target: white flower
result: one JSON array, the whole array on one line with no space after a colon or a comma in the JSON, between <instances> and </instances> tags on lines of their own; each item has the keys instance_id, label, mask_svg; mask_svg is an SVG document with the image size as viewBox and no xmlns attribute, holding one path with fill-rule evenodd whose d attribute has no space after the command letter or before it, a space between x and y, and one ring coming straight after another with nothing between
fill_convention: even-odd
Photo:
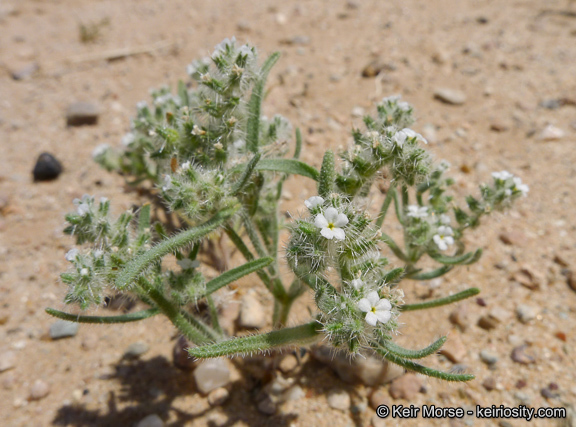
<instances>
[{"instance_id":1,"label":"white flower","mask_svg":"<svg viewBox=\"0 0 576 427\"><path fill-rule=\"evenodd\" d=\"M203 135L207 132L203 130L196 125L194 125L191 134L194 135Z\"/></svg>"},{"instance_id":2,"label":"white flower","mask_svg":"<svg viewBox=\"0 0 576 427\"><path fill-rule=\"evenodd\" d=\"M401 95L395 95L387 97L386 97L382 99L381 104L387 103L390 102L390 103L399 101L401 99Z\"/></svg>"},{"instance_id":3,"label":"white flower","mask_svg":"<svg viewBox=\"0 0 576 427\"><path fill-rule=\"evenodd\" d=\"M421 207L417 205L411 205L409 206L408 207L408 211L407 216L415 218L424 218L428 216L428 207L424 206Z\"/></svg>"},{"instance_id":4,"label":"white flower","mask_svg":"<svg viewBox=\"0 0 576 427\"><path fill-rule=\"evenodd\" d=\"M338 240L345 240L345 232L340 227L344 226L348 223L348 219L346 215L338 212L334 207L330 207L326 209L324 214L318 214L315 219L315 225L319 228L321 228L321 235L328 239L336 238Z\"/></svg>"},{"instance_id":5,"label":"white flower","mask_svg":"<svg viewBox=\"0 0 576 427\"><path fill-rule=\"evenodd\" d=\"M309 209L313 209L319 205L323 204L324 203L324 199L322 197L318 196L312 196L304 202L305 206Z\"/></svg>"},{"instance_id":6,"label":"white flower","mask_svg":"<svg viewBox=\"0 0 576 427\"><path fill-rule=\"evenodd\" d=\"M109 145L107 144L100 144L94 149L92 153L92 157L95 159L99 157L105 153L109 148Z\"/></svg>"},{"instance_id":7,"label":"white flower","mask_svg":"<svg viewBox=\"0 0 576 427\"><path fill-rule=\"evenodd\" d=\"M505 181L506 180L513 177L513 175L507 171L503 170L505 171L498 172L494 172L492 173L492 177L497 180Z\"/></svg>"},{"instance_id":8,"label":"white flower","mask_svg":"<svg viewBox=\"0 0 576 427\"><path fill-rule=\"evenodd\" d=\"M425 144L429 143L428 142L422 135L408 128L405 128L401 130L410 138L416 138L416 140Z\"/></svg>"},{"instance_id":9,"label":"white flower","mask_svg":"<svg viewBox=\"0 0 576 427\"><path fill-rule=\"evenodd\" d=\"M165 191L166 191L172 188L172 180L171 176L167 175L165 175L164 178L164 185L162 186L162 190Z\"/></svg>"},{"instance_id":10,"label":"white flower","mask_svg":"<svg viewBox=\"0 0 576 427\"><path fill-rule=\"evenodd\" d=\"M453 231L451 227L447 226L440 226L438 229L438 234L434 235L433 238L434 241L441 251L446 250L448 246L454 244Z\"/></svg>"},{"instance_id":11,"label":"white flower","mask_svg":"<svg viewBox=\"0 0 576 427\"><path fill-rule=\"evenodd\" d=\"M88 268L82 268L80 272L80 275L84 277L89 275L89 271Z\"/></svg>"},{"instance_id":12,"label":"white flower","mask_svg":"<svg viewBox=\"0 0 576 427\"><path fill-rule=\"evenodd\" d=\"M78 205L77 211L79 215L83 217L90 212L90 205L86 202L84 201Z\"/></svg>"},{"instance_id":13,"label":"white flower","mask_svg":"<svg viewBox=\"0 0 576 427\"><path fill-rule=\"evenodd\" d=\"M409 110L410 108L410 104L406 102L402 101L397 103L397 106L400 110L405 112Z\"/></svg>"},{"instance_id":14,"label":"white flower","mask_svg":"<svg viewBox=\"0 0 576 427\"><path fill-rule=\"evenodd\" d=\"M396 132L392 139L398 147L402 148L403 145L406 140L407 136L407 135L403 130Z\"/></svg>"},{"instance_id":15,"label":"white flower","mask_svg":"<svg viewBox=\"0 0 576 427\"><path fill-rule=\"evenodd\" d=\"M351 285L357 290L359 290L364 284L364 282L360 279L355 279L351 281Z\"/></svg>"},{"instance_id":16,"label":"white flower","mask_svg":"<svg viewBox=\"0 0 576 427\"><path fill-rule=\"evenodd\" d=\"M145 101L141 101L136 104L137 110L142 110L148 107L147 102Z\"/></svg>"},{"instance_id":17,"label":"white flower","mask_svg":"<svg viewBox=\"0 0 576 427\"><path fill-rule=\"evenodd\" d=\"M223 148L223 144L219 142L218 142L214 144L214 148L218 150L222 150Z\"/></svg>"},{"instance_id":18,"label":"white flower","mask_svg":"<svg viewBox=\"0 0 576 427\"><path fill-rule=\"evenodd\" d=\"M104 252L102 250L98 249L94 251L93 252L93 256L96 258L101 258L103 256Z\"/></svg>"},{"instance_id":19,"label":"white flower","mask_svg":"<svg viewBox=\"0 0 576 427\"><path fill-rule=\"evenodd\" d=\"M439 218L439 222L442 224L446 225L450 224L451 220L450 216L445 214L441 214Z\"/></svg>"},{"instance_id":20,"label":"white flower","mask_svg":"<svg viewBox=\"0 0 576 427\"><path fill-rule=\"evenodd\" d=\"M191 168L191 164L190 161L187 161L183 163L180 168L181 168L182 171L185 171L190 169Z\"/></svg>"},{"instance_id":21,"label":"white flower","mask_svg":"<svg viewBox=\"0 0 576 427\"><path fill-rule=\"evenodd\" d=\"M74 261L77 256L79 252L78 249L74 248L66 252L65 259L70 262Z\"/></svg>"},{"instance_id":22,"label":"white flower","mask_svg":"<svg viewBox=\"0 0 576 427\"><path fill-rule=\"evenodd\" d=\"M513 178L514 185L513 190L521 192L523 196L526 196L529 191L529 186L525 184L523 184L521 178L517 177Z\"/></svg>"},{"instance_id":23,"label":"white flower","mask_svg":"<svg viewBox=\"0 0 576 427\"><path fill-rule=\"evenodd\" d=\"M367 313L365 319L368 324L372 326L376 326L378 321L385 323L389 321L391 317L391 303L386 299L380 299L377 291L371 291L366 297L361 299L358 303L358 308L362 311Z\"/></svg>"},{"instance_id":24,"label":"white flower","mask_svg":"<svg viewBox=\"0 0 576 427\"><path fill-rule=\"evenodd\" d=\"M216 46L214 51L211 56L213 58L226 51L226 46L235 44L236 40L233 36L232 39L225 38L223 41Z\"/></svg>"},{"instance_id":25,"label":"white flower","mask_svg":"<svg viewBox=\"0 0 576 427\"><path fill-rule=\"evenodd\" d=\"M125 134L122 139L121 142L124 147L127 147L131 145L135 140L135 136L133 133L129 132L130 133Z\"/></svg>"}]
</instances>

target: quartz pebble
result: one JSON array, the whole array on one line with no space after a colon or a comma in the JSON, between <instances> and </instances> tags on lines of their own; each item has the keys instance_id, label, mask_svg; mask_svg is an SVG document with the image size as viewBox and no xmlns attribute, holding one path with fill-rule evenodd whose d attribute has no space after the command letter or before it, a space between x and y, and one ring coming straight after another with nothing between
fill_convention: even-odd
<instances>
[{"instance_id":1,"label":"quartz pebble","mask_svg":"<svg viewBox=\"0 0 576 427\"><path fill-rule=\"evenodd\" d=\"M239 320L239 326L249 329L258 329L264 327L266 324L266 317L262 305L254 292L250 292L243 296L241 306Z\"/></svg>"},{"instance_id":2,"label":"quartz pebble","mask_svg":"<svg viewBox=\"0 0 576 427\"><path fill-rule=\"evenodd\" d=\"M434 98L439 100L445 103L453 105L460 105L466 103L466 97L465 93L459 90L452 89L446 88L439 88L434 91Z\"/></svg>"},{"instance_id":3,"label":"quartz pebble","mask_svg":"<svg viewBox=\"0 0 576 427\"><path fill-rule=\"evenodd\" d=\"M528 305L524 304L520 304L516 309L516 314L518 318L521 322L525 324L536 318L536 317L538 313L538 308Z\"/></svg>"},{"instance_id":4,"label":"quartz pebble","mask_svg":"<svg viewBox=\"0 0 576 427\"><path fill-rule=\"evenodd\" d=\"M216 358L218 359L207 359L200 363L194 371L194 378L198 389L201 393L206 394L215 389L226 386L230 380L230 370L227 361L224 359Z\"/></svg>"},{"instance_id":5,"label":"quartz pebble","mask_svg":"<svg viewBox=\"0 0 576 427\"><path fill-rule=\"evenodd\" d=\"M144 418L138 422L137 427L163 427L164 423L160 417L156 414L151 414Z\"/></svg>"},{"instance_id":6,"label":"quartz pebble","mask_svg":"<svg viewBox=\"0 0 576 427\"><path fill-rule=\"evenodd\" d=\"M422 381L416 374L408 373L394 380L391 385L389 391L390 395L395 399L413 400L422 387Z\"/></svg>"},{"instance_id":7,"label":"quartz pebble","mask_svg":"<svg viewBox=\"0 0 576 427\"><path fill-rule=\"evenodd\" d=\"M50 388L48 384L39 379L35 381L30 389L29 400L38 400L42 399L47 396L50 392Z\"/></svg>"},{"instance_id":8,"label":"quartz pebble","mask_svg":"<svg viewBox=\"0 0 576 427\"><path fill-rule=\"evenodd\" d=\"M49 331L50 337L54 340L75 336L77 334L79 327L79 323L71 322L63 320L58 320L50 326L50 330Z\"/></svg>"},{"instance_id":9,"label":"quartz pebble","mask_svg":"<svg viewBox=\"0 0 576 427\"><path fill-rule=\"evenodd\" d=\"M332 390L327 394L327 399L328 403L331 408L336 409L343 411L346 411L350 409L351 402L350 395L346 391L342 390Z\"/></svg>"},{"instance_id":10,"label":"quartz pebble","mask_svg":"<svg viewBox=\"0 0 576 427\"><path fill-rule=\"evenodd\" d=\"M547 125L541 132L539 136L539 139L543 141L554 141L562 139L565 135L565 132L561 129L552 125Z\"/></svg>"},{"instance_id":11,"label":"quartz pebble","mask_svg":"<svg viewBox=\"0 0 576 427\"><path fill-rule=\"evenodd\" d=\"M229 391L225 388L221 387L211 391L208 395L208 401L211 406L219 406L223 404L229 397Z\"/></svg>"},{"instance_id":12,"label":"quartz pebble","mask_svg":"<svg viewBox=\"0 0 576 427\"><path fill-rule=\"evenodd\" d=\"M298 365L298 361L296 357L292 354L287 354L289 355L284 356L278 366L281 372L286 373L293 371Z\"/></svg>"}]
</instances>

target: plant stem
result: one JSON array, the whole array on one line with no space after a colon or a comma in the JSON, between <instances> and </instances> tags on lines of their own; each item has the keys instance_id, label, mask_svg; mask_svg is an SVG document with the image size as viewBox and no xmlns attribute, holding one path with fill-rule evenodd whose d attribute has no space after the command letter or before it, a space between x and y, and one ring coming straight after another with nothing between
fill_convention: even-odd
<instances>
[{"instance_id":1,"label":"plant stem","mask_svg":"<svg viewBox=\"0 0 576 427\"><path fill-rule=\"evenodd\" d=\"M470 288L466 290L450 296L441 298L426 302L414 304L406 304L398 307L402 311L412 311L437 307L453 303L476 295L480 293L480 290L477 288Z\"/></svg>"},{"instance_id":2,"label":"plant stem","mask_svg":"<svg viewBox=\"0 0 576 427\"><path fill-rule=\"evenodd\" d=\"M389 206L391 203L396 193L395 186L395 184L392 184L389 188L387 192L378 216L377 218L376 225L379 228L381 228L388 210Z\"/></svg>"}]
</instances>

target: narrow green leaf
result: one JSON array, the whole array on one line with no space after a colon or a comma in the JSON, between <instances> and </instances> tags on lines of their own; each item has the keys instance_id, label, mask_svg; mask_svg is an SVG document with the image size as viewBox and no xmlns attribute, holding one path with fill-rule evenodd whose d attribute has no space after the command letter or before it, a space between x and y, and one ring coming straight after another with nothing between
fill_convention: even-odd
<instances>
[{"instance_id":1,"label":"narrow green leaf","mask_svg":"<svg viewBox=\"0 0 576 427\"><path fill-rule=\"evenodd\" d=\"M123 315L113 316L92 316L71 314L50 308L46 308L45 311L50 315L60 319L79 323L102 324L125 323L138 321L152 317L160 313L160 309L153 308L132 313L128 313Z\"/></svg>"},{"instance_id":2,"label":"narrow green leaf","mask_svg":"<svg viewBox=\"0 0 576 427\"><path fill-rule=\"evenodd\" d=\"M441 276L449 272L454 267L449 265L444 266L437 269L422 273L408 274L406 277L407 279L424 281L433 279Z\"/></svg>"},{"instance_id":3,"label":"narrow green leaf","mask_svg":"<svg viewBox=\"0 0 576 427\"><path fill-rule=\"evenodd\" d=\"M408 262L408 260L405 254L404 253L394 241L391 237L384 233L382 233L382 235L381 240L392 250L394 254L404 262Z\"/></svg>"},{"instance_id":4,"label":"narrow green leaf","mask_svg":"<svg viewBox=\"0 0 576 427\"><path fill-rule=\"evenodd\" d=\"M161 242L148 251L128 262L121 271L116 278L115 284L118 289L123 289L135 281L142 272L154 262L160 259L164 256L198 240L224 224L238 210L240 205L220 211L209 220L199 226L191 228Z\"/></svg>"},{"instance_id":5,"label":"narrow green leaf","mask_svg":"<svg viewBox=\"0 0 576 427\"><path fill-rule=\"evenodd\" d=\"M445 336L440 338L425 348L420 350L412 350L406 349L388 340L382 342L381 345L388 351L392 353L396 356L401 358L410 359L420 359L428 356L438 351L446 341L447 338Z\"/></svg>"},{"instance_id":6,"label":"narrow green leaf","mask_svg":"<svg viewBox=\"0 0 576 427\"><path fill-rule=\"evenodd\" d=\"M299 175L310 178L317 181L320 173L313 167L301 161L294 159L263 159L258 162L254 170L263 171L268 171ZM245 168L247 164L241 164L232 169L233 172L237 172Z\"/></svg>"},{"instance_id":7,"label":"narrow green leaf","mask_svg":"<svg viewBox=\"0 0 576 427\"><path fill-rule=\"evenodd\" d=\"M452 265L466 265L471 264L477 262L480 258L482 254L482 249L479 249L474 252L470 252L462 255L456 256L446 256L436 253L429 254L431 258L443 264Z\"/></svg>"},{"instance_id":8,"label":"narrow green leaf","mask_svg":"<svg viewBox=\"0 0 576 427\"><path fill-rule=\"evenodd\" d=\"M210 345L201 346L188 349L190 355L197 358L209 358L240 354L250 354L256 352L264 352L277 348L292 345L299 345L308 344L318 339L320 335L318 331L319 325L316 321L296 327L283 329L264 334L256 335L245 337L237 338Z\"/></svg>"},{"instance_id":9,"label":"narrow green leaf","mask_svg":"<svg viewBox=\"0 0 576 427\"><path fill-rule=\"evenodd\" d=\"M450 296L421 303L413 304L406 304L398 307L402 311L412 311L437 307L453 303L479 294L480 290L477 288L470 288L466 290Z\"/></svg>"},{"instance_id":10,"label":"narrow green leaf","mask_svg":"<svg viewBox=\"0 0 576 427\"><path fill-rule=\"evenodd\" d=\"M377 218L376 225L379 228L381 228L387 213L389 206L393 199L397 198L397 194L395 189L395 185L391 185L388 190Z\"/></svg>"},{"instance_id":11,"label":"narrow green leaf","mask_svg":"<svg viewBox=\"0 0 576 427\"><path fill-rule=\"evenodd\" d=\"M148 203L141 207L139 214L138 227L138 229L139 233L143 233L144 231L150 227L150 217L151 205Z\"/></svg>"},{"instance_id":12,"label":"narrow green leaf","mask_svg":"<svg viewBox=\"0 0 576 427\"><path fill-rule=\"evenodd\" d=\"M296 128L295 134L296 144L295 150L293 158L297 160L300 156L302 145L302 139L301 132L299 128Z\"/></svg>"},{"instance_id":13,"label":"narrow green leaf","mask_svg":"<svg viewBox=\"0 0 576 427\"><path fill-rule=\"evenodd\" d=\"M241 191L247 183L251 176L254 170L261 158L261 153L256 153L252 159L248 162L242 175L238 181L234 186L232 190L232 195L237 195Z\"/></svg>"},{"instance_id":14,"label":"narrow green leaf","mask_svg":"<svg viewBox=\"0 0 576 427\"><path fill-rule=\"evenodd\" d=\"M270 257L266 257L251 261L245 264L227 271L219 276L213 279L206 284L206 291L204 296L207 296L227 285L249 274L259 270L271 264L275 260Z\"/></svg>"},{"instance_id":15,"label":"narrow green leaf","mask_svg":"<svg viewBox=\"0 0 576 427\"><path fill-rule=\"evenodd\" d=\"M324 155L319 178L318 183L318 195L324 198L328 198L333 191L334 186L336 177L335 168L335 159L334 154L331 150L327 150Z\"/></svg>"},{"instance_id":16,"label":"narrow green leaf","mask_svg":"<svg viewBox=\"0 0 576 427\"><path fill-rule=\"evenodd\" d=\"M405 268L396 268L384 274L382 281L389 284L394 284L399 282L403 276L405 272Z\"/></svg>"}]
</instances>

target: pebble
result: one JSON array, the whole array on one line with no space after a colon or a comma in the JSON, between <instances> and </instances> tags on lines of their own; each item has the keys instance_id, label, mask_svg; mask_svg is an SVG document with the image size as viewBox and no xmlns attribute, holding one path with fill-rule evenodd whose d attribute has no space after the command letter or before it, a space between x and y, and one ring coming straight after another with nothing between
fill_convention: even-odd
<instances>
[{"instance_id":1,"label":"pebble","mask_svg":"<svg viewBox=\"0 0 576 427\"><path fill-rule=\"evenodd\" d=\"M482 384L484 388L488 391L492 391L493 390L496 388L496 381L493 377L489 377L485 379Z\"/></svg>"},{"instance_id":2,"label":"pebble","mask_svg":"<svg viewBox=\"0 0 576 427\"><path fill-rule=\"evenodd\" d=\"M298 365L298 359L293 354L289 354L285 356L284 356L278 366L281 372L286 373L288 373L294 370Z\"/></svg>"},{"instance_id":3,"label":"pebble","mask_svg":"<svg viewBox=\"0 0 576 427\"><path fill-rule=\"evenodd\" d=\"M32 172L35 182L40 181L44 181L53 180L57 178L61 173L63 169L61 164L51 153L43 152L38 158Z\"/></svg>"},{"instance_id":4,"label":"pebble","mask_svg":"<svg viewBox=\"0 0 576 427\"><path fill-rule=\"evenodd\" d=\"M518 400L521 404L528 405L531 403L531 396L526 393L519 391L518 391L514 393L514 398Z\"/></svg>"},{"instance_id":5,"label":"pebble","mask_svg":"<svg viewBox=\"0 0 576 427\"><path fill-rule=\"evenodd\" d=\"M254 292L248 292L242 299L239 320L239 326L249 329L258 329L264 327L266 324L266 316L262 305Z\"/></svg>"},{"instance_id":6,"label":"pebble","mask_svg":"<svg viewBox=\"0 0 576 427\"><path fill-rule=\"evenodd\" d=\"M135 342L128 347L124 353L124 358L137 358L142 355L149 351L149 346L147 343L141 342Z\"/></svg>"},{"instance_id":7,"label":"pebble","mask_svg":"<svg viewBox=\"0 0 576 427\"><path fill-rule=\"evenodd\" d=\"M493 121L490 125L490 130L491 130L495 132L504 132L508 130L510 128L508 124L502 121L496 120L497 121Z\"/></svg>"},{"instance_id":8,"label":"pebble","mask_svg":"<svg viewBox=\"0 0 576 427\"><path fill-rule=\"evenodd\" d=\"M85 102L77 102L70 105L69 106L66 112L66 122L68 126L72 126L93 125L97 124L99 116L99 108L95 105L91 103Z\"/></svg>"},{"instance_id":9,"label":"pebble","mask_svg":"<svg viewBox=\"0 0 576 427\"><path fill-rule=\"evenodd\" d=\"M465 103L467 99L465 93L459 90L452 89L446 88L437 88L434 92L434 98L448 104L455 105L460 105Z\"/></svg>"},{"instance_id":10,"label":"pebble","mask_svg":"<svg viewBox=\"0 0 576 427\"><path fill-rule=\"evenodd\" d=\"M516 314L518 318L521 322L525 324L537 317L538 311L539 311L537 307L532 306L524 304L520 304L516 309Z\"/></svg>"},{"instance_id":11,"label":"pebble","mask_svg":"<svg viewBox=\"0 0 576 427\"><path fill-rule=\"evenodd\" d=\"M294 45L305 46L310 44L310 37L302 35L298 35L293 37L281 40L282 45L283 44L290 45Z\"/></svg>"},{"instance_id":12,"label":"pebble","mask_svg":"<svg viewBox=\"0 0 576 427\"><path fill-rule=\"evenodd\" d=\"M230 380L230 370L227 361L224 359L218 358L216 359L210 359L202 361L194 371L193 375L196 382L197 387L201 393L206 394L215 389L226 386Z\"/></svg>"},{"instance_id":13,"label":"pebble","mask_svg":"<svg viewBox=\"0 0 576 427\"><path fill-rule=\"evenodd\" d=\"M299 400L305 397L306 396L306 392L299 385L295 385L283 393L281 401L294 401Z\"/></svg>"},{"instance_id":14,"label":"pebble","mask_svg":"<svg viewBox=\"0 0 576 427\"><path fill-rule=\"evenodd\" d=\"M576 292L576 275L572 273L572 271L569 272L571 273L567 275L567 283L568 285L572 290Z\"/></svg>"},{"instance_id":15,"label":"pebble","mask_svg":"<svg viewBox=\"0 0 576 427\"><path fill-rule=\"evenodd\" d=\"M194 360L185 349L192 347L185 337L181 336L174 345L172 353L173 358L173 362L176 367L183 370L190 371L197 367L200 362Z\"/></svg>"},{"instance_id":16,"label":"pebble","mask_svg":"<svg viewBox=\"0 0 576 427\"><path fill-rule=\"evenodd\" d=\"M464 303L465 304L459 304L455 310L450 313L449 317L449 321L463 331L467 330L469 323L469 309L468 305Z\"/></svg>"},{"instance_id":17,"label":"pebble","mask_svg":"<svg viewBox=\"0 0 576 427\"><path fill-rule=\"evenodd\" d=\"M444 346L438 352L448 358L451 362L455 363L459 363L463 361L467 354L466 348L459 335L455 334L451 334Z\"/></svg>"},{"instance_id":18,"label":"pebble","mask_svg":"<svg viewBox=\"0 0 576 427\"><path fill-rule=\"evenodd\" d=\"M163 427L164 423L162 419L156 414L152 414L147 416L138 422L137 427Z\"/></svg>"},{"instance_id":19,"label":"pebble","mask_svg":"<svg viewBox=\"0 0 576 427\"><path fill-rule=\"evenodd\" d=\"M362 77L369 78L374 77L378 75L383 71L394 71L397 67L392 64L388 64L381 62L378 60L374 60L364 67L361 73Z\"/></svg>"},{"instance_id":20,"label":"pebble","mask_svg":"<svg viewBox=\"0 0 576 427\"><path fill-rule=\"evenodd\" d=\"M489 350L482 350L480 353L480 357L482 361L488 365L494 365L498 362L499 358L497 355Z\"/></svg>"},{"instance_id":21,"label":"pebble","mask_svg":"<svg viewBox=\"0 0 576 427\"><path fill-rule=\"evenodd\" d=\"M273 402L269 396L265 396L262 400L258 402L257 407L258 411L262 413L267 415L271 415L275 414L277 407L276 403Z\"/></svg>"},{"instance_id":22,"label":"pebble","mask_svg":"<svg viewBox=\"0 0 576 427\"><path fill-rule=\"evenodd\" d=\"M351 112L352 117L359 118L363 117L365 115L365 111L364 108L357 106L353 108Z\"/></svg>"},{"instance_id":23,"label":"pebble","mask_svg":"<svg viewBox=\"0 0 576 427\"><path fill-rule=\"evenodd\" d=\"M523 286L531 290L535 290L540 288L540 286L544 283L545 279L541 273L534 270L527 266L525 266L517 271L511 276L511 280L513 280L519 283Z\"/></svg>"},{"instance_id":24,"label":"pebble","mask_svg":"<svg viewBox=\"0 0 576 427\"><path fill-rule=\"evenodd\" d=\"M351 360L346 352L342 351L335 351L330 347L323 345L317 345L312 347L311 354L314 358L332 368L344 382L351 383L360 383L371 387L388 383L404 374L404 369L393 363L389 363L378 356L367 355L364 357L357 357Z\"/></svg>"},{"instance_id":25,"label":"pebble","mask_svg":"<svg viewBox=\"0 0 576 427\"><path fill-rule=\"evenodd\" d=\"M55 340L69 337L73 337L77 334L79 327L78 323L63 320L59 320L55 322L50 326L49 332L51 339Z\"/></svg>"},{"instance_id":26,"label":"pebble","mask_svg":"<svg viewBox=\"0 0 576 427\"><path fill-rule=\"evenodd\" d=\"M413 400L422 387L422 380L415 374L411 373L407 373L401 377L394 380L390 386L389 393L394 399L398 399Z\"/></svg>"},{"instance_id":27,"label":"pebble","mask_svg":"<svg viewBox=\"0 0 576 427\"><path fill-rule=\"evenodd\" d=\"M327 394L327 399L328 403L331 408L343 411L347 411L350 409L351 403L350 395L346 391L342 390L332 390Z\"/></svg>"},{"instance_id":28,"label":"pebble","mask_svg":"<svg viewBox=\"0 0 576 427\"><path fill-rule=\"evenodd\" d=\"M16 363L16 354L11 351L7 351L1 354L0 355L0 372L8 371L9 370L14 368Z\"/></svg>"},{"instance_id":29,"label":"pebble","mask_svg":"<svg viewBox=\"0 0 576 427\"><path fill-rule=\"evenodd\" d=\"M229 391L225 388L221 387L211 391L208 395L208 401L211 406L219 406L223 404L229 397Z\"/></svg>"},{"instance_id":30,"label":"pebble","mask_svg":"<svg viewBox=\"0 0 576 427\"><path fill-rule=\"evenodd\" d=\"M390 396L388 392L383 387L378 389L374 390L370 396L369 402L371 407L374 409L381 405L390 405Z\"/></svg>"},{"instance_id":31,"label":"pebble","mask_svg":"<svg viewBox=\"0 0 576 427\"><path fill-rule=\"evenodd\" d=\"M518 246L522 246L527 243L527 239L524 233L517 230L507 231L500 233L499 238L503 243L507 245Z\"/></svg>"},{"instance_id":32,"label":"pebble","mask_svg":"<svg viewBox=\"0 0 576 427\"><path fill-rule=\"evenodd\" d=\"M17 382L17 376L13 373L15 372L8 372L2 375L2 387L6 390L12 390L16 384Z\"/></svg>"},{"instance_id":33,"label":"pebble","mask_svg":"<svg viewBox=\"0 0 576 427\"><path fill-rule=\"evenodd\" d=\"M432 124L425 124L422 129L422 134L425 139L430 143L434 143L438 141L438 137L437 133L436 126Z\"/></svg>"},{"instance_id":34,"label":"pebble","mask_svg":"<svg viewBox=\"0 0 576 427\"><path fill-rule=\"evenodd\" d=\"M560 396L560 392L558 390L558 385L555 383L551 383L546 387L541 389L541 395L547 399L551 399L556 398Z\"/></svg>"},{"instance_id":35,"label":"pebble","mask_svg":"<svg viewBox=\"0 0 576 427\"><path fill-rule=\"evenodd\" d=\"M528 346L525 344L519 346L514 348L511 354L511 357L514 362L526 365L530 364L535 363L535 358L531 355L527 354L525 351Z\"/></svg>"},{"instance_id":36,"label":"pebble","mask_svg":"<svg viewBox=\"0 0 576 427\"><path fill-rule=\"evenodd\" d=\"M43 381L39 379L35 381L30 389L29 400L40 400L47 396L50 392L50 388L48 384Z\"/></svg>"},{"instance_id":37,"label":"pebble","mask_svg":"<svg viewBox=\"0 0 576 427\"><path fill-rule=\"evenodd\" d=\"M552 125L547 125L541 132L538 138L543 141L554 141L562 139L565 135L565 132L561 129Z\"/></svg>"},{"instance_id":38,"label":"pebble","mask_svg":"<svg viewBox=\"0 0 576 427\"><path fill-rule=\"evenodd\" d=\"M12 71L11 75L14 80L19 81L25 80L33 76L37 72L39 68L38 63L34 62L26 65L13 71Z\"/></svg>"}]
</instances>

